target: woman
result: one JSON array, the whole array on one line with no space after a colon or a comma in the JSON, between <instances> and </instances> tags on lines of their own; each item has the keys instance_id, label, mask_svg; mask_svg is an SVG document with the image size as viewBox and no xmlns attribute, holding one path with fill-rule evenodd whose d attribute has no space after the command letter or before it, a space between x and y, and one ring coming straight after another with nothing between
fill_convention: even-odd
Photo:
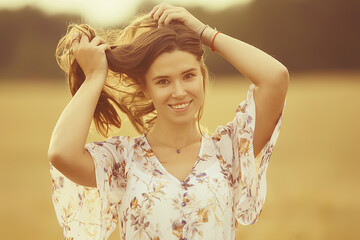
<instances>
[{"instance_id":1,"label":"woman","mask_svg":"<svg viewBox=\"0 0 360 240\"><path fill-rule=\"evenodd\" d=\"M58 219L67 239L107 239L118 222L122 239L235 239L237 222L250 225L257 220L264 203L266 192L266 173L267 165L278 136L284 107L289 78L287 69L275 59L258 49L215 30L201 22L183 8L163 3L154 7L151 13L138 18L119 34L120 38L105 41L86 25L73 27L60 42L57 50L60 66L69 73L70 86L74 96L60 117L52 135L48 153L53 184L53 201ZM223 127L218 127L213 135L209 136L203 133L199 126L208 74L203 61L203 43L226 59L253 83L248 92L247 99L238 106L234 120ZM101 142L85 143L93 116L98 130L105 135L110 124L120 128L120 119L112 105L117 105L129 118L141 135L136 138L116 136ZM120 100L115 99L108 79L116 80L128 86L121 93Z\"/></svg>"}]
</instances>

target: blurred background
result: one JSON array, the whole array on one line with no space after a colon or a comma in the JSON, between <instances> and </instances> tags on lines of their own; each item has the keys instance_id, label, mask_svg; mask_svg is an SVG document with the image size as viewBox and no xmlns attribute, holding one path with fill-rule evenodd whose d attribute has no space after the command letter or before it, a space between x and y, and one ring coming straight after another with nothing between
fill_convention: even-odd
<instances>
[{"instance_id":1,"label":"blurred background","mask_svg":"<svg viewBox=\"0 0 360 240\"><path fill-rule=\"evenodd\" d=\"M266 203L259 221L255 225L238 227L237 239L295 239L360 239L360 176L358 172L360 165L359 144L360 124L360 0L354 0L199 0L165 1L185 7L203 22L229 35L258 47L282 62L290 71L290 83L280 136L268 170L268 193ZM72 22L85 22L97 27L111 28L124 26L136 12L149 11L161 1L90 0L76 1L15 0L1 0L0 5L0 149L1 153L0 188L0 226L3 239L62 239L62 231L57 221L51 199L51 185L47 152L52 131L61 113L71 98L65 75L56 64L54 55L58 40L65 34L67 25ZM250 82L218 55L206 50L206 61L214 81L207 100L202 124L208 128L210 134L219 125L223 125L233 119L236 105L245 98ZM137 136L127 121L120 130L114 130L114 134ZM88 140L93 141L102 139L92 127ZM111 236L111 240L120 239L117 228Z\"/></svg>"}]
</instances>

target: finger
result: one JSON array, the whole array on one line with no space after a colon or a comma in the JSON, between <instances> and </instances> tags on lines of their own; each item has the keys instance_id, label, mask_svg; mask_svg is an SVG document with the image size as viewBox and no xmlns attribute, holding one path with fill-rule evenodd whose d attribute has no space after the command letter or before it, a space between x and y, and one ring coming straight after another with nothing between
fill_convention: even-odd
<instances>
[{"instance_id":1,"label":"finger","mask_svg":"<svg viewBox=\"0 0 360 240\"><path fill-rule=\"evenodd\" d=\"M152 11L150 13L151 16L154 16L157 11L158 11L158 9L167 5L172 6L166 3L161 3L157 5L152 9Z\"/></svg>"},{"instance_id":2,"label":"finger","mask_svg":"<svg viewBox=\"0 0 360 240\"><path fill-rule=\"evenodd\" d=\"M172 6L166 3L163 3L159 4L157 9L156 10L153 15L154 20L158 20L165 10Z\"/></svg>"},{"instance_id":3,"label":"finger","mask_svg":"<svg viewBox=\"0 0 360 240\"><path fill-rule=\"evenodd\" d=\"M153 18L156 22L158 20L161 15L163 11L163 8L162 10L160 6L158 9L157 8L153 14Z\"/></svg>"},{"instance_id":4,"label":"finger","mask_svg":"<svg viewBox=\"0 0 360 240\"><path fill-rule=\"evenodd\" d=\"M167 22L168 25L170 23L172 19L171 19L169 23L168 16L171 14L173 17L174 18L179 11L178 9L168 9L166 10L165 10L161 16L158 21L158 26L162 27L164 26L168 26L165 23L166 20Z\"/></svg>"},{"instance_id":5,"label":"finger","mask_svg":"<svg viewBox=\"0 0 360 240\"><path fill-rule=\"evenodd\" d=\"M81 34L80 40L80 44L84 44L89 43L89 39L87 35L83 34Z\"/></svg>"},{"instance_id":6,"label":"finger","mask_svg":"<svg viewBox=\"0 0 360 240\"><path fill-rule=\"evenodd\" d=\"M172 13L168 15L165 20L163 24L164 27L168 27L173 20L177 20L181 22L183 22L181 18L178 13Z\"/></svg>"},{"instance_id":7,"label":"finger","mask_svg":"<svg viewBox=\"0 0 360 240\"><path fill-rule=\"evenodd\" d=\"M94 46L97 46L101 44L105 44L106 43L105 40L98 36L97 36L93 38L90 43Z\"/></svg>"},{"instance_id":8,"label":"finger","mask_svg":"<svg viewBox=\"0 0 360 240\"><path fill-rule=\"evenodd\" d=\"M70 42L69 40L69 48L75 48L79 43L79 33L73 33L69 38Z\"/></svg>"},{"instance_id":9,"label":"finger","mask_svg":"<svg viewBox=\"0 0 360 240\"><path fill-rule=\"evenodd\" d=\"M76 38L72 40L70 44L70 48L73 49L77 48L77 47L79 44L79 40L80 39Z\"/></svg>"},{"instance_id":10,"label":"finger","mask_svg":"<svg viewBox=\"0 0 360 240\"><path fill-rule=\"evenodd\" d=\"M70 40L70 42L74 42L75 40L79 39L79 33L75 32L77 33L72 33L69 38Z\"/></svg>"},{"instance_id":11,"label":"finger","mask_svg":"<svg viewBox=\"0 0 360 240\"><path fill-rule=\"evenodd\" d=\"M159 6L158 5L156 6L151 10L150 14L153 18L153 16L157 10Z\"/></svg>"},{"instance_id":12,"label":"finger","mask_svg":"<svg viewBox=\"0 0 360 240\"><path fill-rule=\"evenodd\" d=\"M105 51L110 50L111 50L110 46L106 44L103 44L96 46L101 50L105 52Z\"/></svg>"}]
</instances>

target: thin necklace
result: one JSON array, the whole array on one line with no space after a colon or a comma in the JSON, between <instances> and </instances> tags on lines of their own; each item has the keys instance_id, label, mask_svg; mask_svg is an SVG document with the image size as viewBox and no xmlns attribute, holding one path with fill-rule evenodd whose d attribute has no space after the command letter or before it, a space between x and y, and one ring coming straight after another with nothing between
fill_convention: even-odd
<instances>
[{"instance_id":1,"label":"thin necklace","mask_svg":"<svg viewBox=\"0 0 360 240\"><path fill-rule=\"evenodd\" d=\"M164 143L156 138L152 133L150 130L149 132L153 138L159 142L160 143L164 145L172 148L176 148L176 152L179 154L181 153L180 149L184 148L192 144L193 143L195 142L193 142L191 143L181 147L174 147Z\"/></svg>"}]
</instances>

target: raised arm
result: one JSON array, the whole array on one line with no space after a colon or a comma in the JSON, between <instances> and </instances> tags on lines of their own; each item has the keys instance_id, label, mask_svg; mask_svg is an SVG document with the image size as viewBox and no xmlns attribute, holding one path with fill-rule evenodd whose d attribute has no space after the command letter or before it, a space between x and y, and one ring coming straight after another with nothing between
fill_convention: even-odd
<instances>
[{"instance_id":1,"label":"raised arm","mask_svg":"<svg viewBox=\"0 0 360 240\"><path fill-rule=\"evenodd\" d=\"M214 41L213 48L218 53L241 72L244 76L253 82L256 86L254 93L254 97L256 108L256 116L254 138L254 154L256 157L269 139L281 114L283 108L288 86L289 78L289 74L286 68L279 61L262 51L246 43L222 33L215 35L217 31L206 25L193 16L185 9L181 7L175 7L166 3L162 3L154 7L151 14L160 27L166 27L173 20L181 21L185 25L192 29L200 35L202 33L201 38L202 42L210 47Z\"/></svg>"},{"instance_id":2,"label":"raised arm","mask_svg":"<svg viewBox=\"0 0 360 240\"><path fill-rule=\"evenodd\" d=\"M205 28L203 35L203 41L210 46L214 39L213 49L222 56L242 73L247 78L253 82L256 86L254 90L254 97L256 108L256 116L254 138L254 154L256 157L269 139L282 112L289 82L289 74L285 66L271 56L257 48L225 34L220 33L214 38L216 31L210 28Z\"/></svg>"},{"instance_id":3,"label":"raised arm","mask_svg":"<svg viewBox=\"0 0 360 240\"><path fill-rule=\"evenodd\" d=\"M54 166L67 177L71 180L79 184L87 186L96 186L95 169L91 155L84 148L93 116L99 97L104 85L108 70L105 52L109 48L100 37L96 37L90 42L86 36L83 34L79 41L74 40L73 47L74 55L82 69L86 77L84 82L73 97L62 113L58 121L52 134L48 151L48 157L52 164Z\"/></svg>"}]
</instances>

